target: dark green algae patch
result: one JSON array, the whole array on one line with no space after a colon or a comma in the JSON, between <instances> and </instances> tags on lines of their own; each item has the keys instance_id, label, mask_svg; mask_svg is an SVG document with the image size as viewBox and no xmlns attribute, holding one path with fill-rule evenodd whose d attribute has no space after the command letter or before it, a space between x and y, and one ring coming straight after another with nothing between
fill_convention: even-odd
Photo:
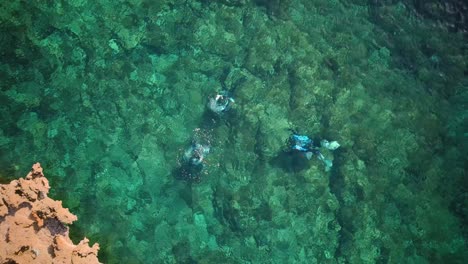
<instances>
[{"instance_id":1,"label":"dark green algae patch","mask_svg":"<svg viewBox=\"0 0 468 264\"><path fill-rule=\"evenodd\" d=\"M462 1L427 1L423 3L384 1L275 0L165 1L13 1L0 3L1 56L0 73L0 175L3 182L25 175L33 162L40 161L52 185L51 197L62 200L79 219L70 230L76 238L86 236L101 244L100 261L108 263L467 263L467 186L466 182L468 81L467 72L466 25L455 15L464 8ZM314 159L298 166L281 155L291 127L305 134L340 141L341 149L323 154L334 161L333 169L326 173L321 162ZM178 180L174 172L194 133L201 133L211 146L201 183L197 184ZM222 89L231 89L236 102L230 114L219 118L207 115L207 98Z\"/></svg>"}]
</instances>

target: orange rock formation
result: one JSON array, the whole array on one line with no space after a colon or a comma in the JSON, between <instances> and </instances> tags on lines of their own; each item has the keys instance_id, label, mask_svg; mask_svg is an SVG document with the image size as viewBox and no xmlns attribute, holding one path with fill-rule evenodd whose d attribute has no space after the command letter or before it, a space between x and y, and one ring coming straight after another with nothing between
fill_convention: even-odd
<instances>
[{"instance_id":1,"label":"orange rock formation","mask_svg":"<svg viewBox=\"0 0 468 264\"><path fill-rule=\"evenodd\" d=\"M48 180L44 177L43 170L37 162L25 179L13 180L10 184L0 185L0 263L88 263L98 263L97 254L100 246L96 243L90 248L88 244L89 240L85 238L75 246L69 237L69 229L65 224L70 224L78 218L63 207L61 201L55 201L46 196L50 188Z\"/></svg>"}]
</instances>

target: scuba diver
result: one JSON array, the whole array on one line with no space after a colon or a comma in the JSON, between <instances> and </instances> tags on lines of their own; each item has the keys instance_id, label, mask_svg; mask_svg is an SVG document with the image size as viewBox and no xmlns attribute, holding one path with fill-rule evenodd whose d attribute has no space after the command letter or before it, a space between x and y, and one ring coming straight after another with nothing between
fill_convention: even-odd
<instances>
[{"instance_id":1,"label":"scuba diver","mask_svg":"<svg viewBox=\"0 0 468 264\"><path fill-rule=\"evenodd\" d=\"M335 141L330 142L326 140L322 140L319 146L315 145L314 144L313 140L309 137L305 135L299 135L296 131L292 130L292 135L289 137L288 142L289 147L293 152L297 152L304 153L304 155L309 161L313 155L316 155L318 159L324 163L326 167L326 171L329 171L333 165L332 160L326 159L324 155L320 152L320 148L323 147L330 150L334 150L340 147L339 143Z\"/></svg>"},{"instance_id":2,"label":"scuba diver","mask_svg":"<svg viewBox=\"0 0 468 264\"><path fill-rule=\"evenodd\" d=\"M217 93L215 97L210 99L207 105L210 110L215 114L220 115L228 111L232 106L235 102L233 96L238 88L247 80L247 74L242 69L227 67L229 68L225 68L220 77L221 91Z\"/></svg>"},{"instance_id":3,"label":"scuba diver","mask_svg":"<svg viewBox=\"0 0 468 264\"><path fill-rule=\"evenodd\" d=\"M210 146L202 144L194 140L189 148L186 149L182 158L181 163L178 174L178 177L184 180L197 183L201 181L201 174L203 170L205 162L205 157L210 151Z\"/></svg>"},{"instance_id":4,"label":"scuba diver","mask_svg":"<svg viewBox=\"0 0 468 264\"><path fill-rule=\"evenodd\" d=\"M235 100L231 97L227 91L224 90L220 92L213 98L210 98L209 102L208 103L208 108L214 113L219 115L227 111L231 108L231 105L235 103Z\"/></svg>"},{"instance_id":5,"label":"scuba diver","mask_svg":"<svg viewBox=\"0 0 468 264\"><path fill-rule=\"evenodd\" d=\"M247 79L248 74L239 69L227 67L222 73L219 79L220 86L214 95L209 96L207 104L207 111L205 111L202 119L204 122L203 126L209 128L213 128L223 123L228 126L234 125L239 119L238 113L236 111L235 106L236 101L234 99L236 92L236 90L243 86L243 84Z\"/></svg>"},{"instance_id":6,"label":"scuba diver","mask_svg":"<svg viewBox=\"0 0 468 264\"><path fill-rule=\"evenodd\" d=\"M184 161L191 165L198 166L198 165L202 165L205 155L209 153L210 149L209 146L205 146L201 144L197 143L194 142L184 153L184 158L183 156Z\"/></svg>"}]
</instances>

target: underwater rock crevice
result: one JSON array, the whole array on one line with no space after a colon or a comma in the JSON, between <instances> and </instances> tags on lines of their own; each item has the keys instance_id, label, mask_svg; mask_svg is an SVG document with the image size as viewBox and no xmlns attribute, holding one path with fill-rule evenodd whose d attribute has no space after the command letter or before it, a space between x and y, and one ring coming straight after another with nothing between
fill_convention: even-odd
<instances>
[{"instance_id":1,"label":"underwater rock crevice","mask_svg":"<svg viewBox=\"0 0 468 264\"><path fill-rule=\"evenodd\" d=\"M339 165L345 163L345 157L343 149L339 150L334 157L334 165L330 172L329 187L331 194L335 196L338 201L338 208L335 215L336 219L340 228L338 232L338 244L335 253L335 257L338 258L341 256L346 256L348 251L353 247L352 243L353 244L355 228L352 224L352 214L348 214L347 211L351 210L351 208L346 208L344 199L343 194L346 188L344 180L344 176L339 169Z\"/></svg>"}]
</instances>

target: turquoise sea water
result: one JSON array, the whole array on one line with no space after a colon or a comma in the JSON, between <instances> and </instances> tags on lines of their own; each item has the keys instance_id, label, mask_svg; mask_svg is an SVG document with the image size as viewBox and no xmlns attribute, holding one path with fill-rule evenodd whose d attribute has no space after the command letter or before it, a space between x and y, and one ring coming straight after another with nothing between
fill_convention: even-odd
<instances>
[{"instance_id":1,"label":"turquoise sea water","mask_svg":"<svg viewBox=\"0 0 468 264\"><path fill-rule=\"evenodd\" d=\"M0 176L3 182L26 175L33 162L40 162L51 182L51 197L62 201L79 219L70 229L75 242L85 235L102 246L98 257L104 263L467 263L467 141L468 61L466 28L460 19L461 1L430 1L413 5L417 1L261 0L226 0L28 1L11 0L0 3L1 57L0 76ZM318 159L307 160L284 152L291 128L317 139L337 140L342 147L322 153L335 164L329 172ZM211 147L198 183L180 180L180 160L194 138ZM222 116L211 115L206 106L210 97L224 89L229 90L237 102Z\"/></svg>"}]
</instances>

